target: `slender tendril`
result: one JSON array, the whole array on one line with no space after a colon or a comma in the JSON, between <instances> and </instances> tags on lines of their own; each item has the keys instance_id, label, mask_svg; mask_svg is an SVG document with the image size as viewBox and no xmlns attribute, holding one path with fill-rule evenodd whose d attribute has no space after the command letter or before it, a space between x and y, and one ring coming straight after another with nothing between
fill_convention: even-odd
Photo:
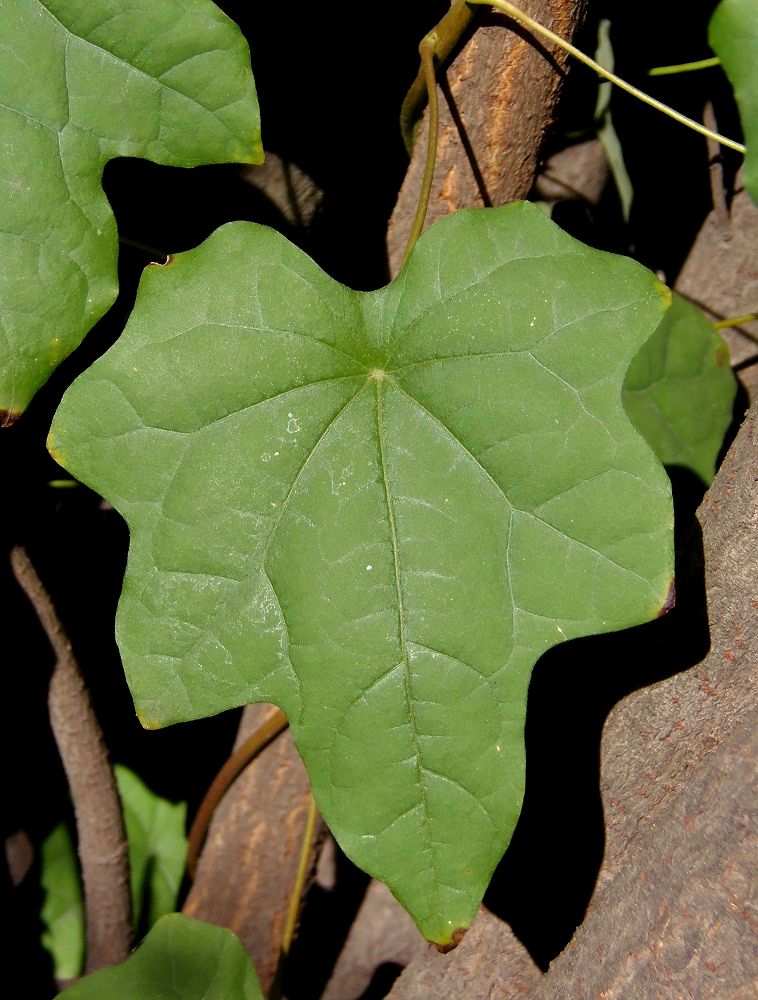
<instances>
[{"instance_id":1,"label":"slender tendril","mask_svg":"<svg viewBox=\"0 0 758 1000\"><path fill-rule=\"evenodd\" d=\"M435 63L435 55L436 33L431 31L421 42L419 50L427 91L429 112L428 121L428 139L425 164L418 204L407 242L403 259L403 267L415 243L422 232L429 204L436 160L439 128L439 105L436 80Z\"/></svg>"},{"instance_id":2,"label":"slender tendril","mask_svg":"<svg viewBox=\"0 0 758 1000\"><path fill-rule=\"evenodd\" d=\"M651 68L648 72L648 76L658 76L671 75L710 68L721 65L719 57L714 56L705 59L678 64Z\"/></svg>"},{"instance_id":3,"label":"slender tendril","mask_svg":"<svg viewBox=\"0 0 758 1000\"><path fill-rule=\"evenodd\" d=\"M758 320L758 313L751 313L733 317L729 317L713 323L714 328L718 330L738 327L751 322Z\"/></svg>"},{"instance_id":4,"label":"slender tendril","mask_svg":"<svg viewBox=\"0 0 758 1000\"><path fill-rule=\"evenodd\" d=\"M305 828L303 833L301 849L299 860L289 904L287 916L282 935L281 952L285 958L289 953L294 935L306 881L309 871L318 814L318 810L312 792L309 801Z\"/></svg>"},{"instance_id":5,"label":"slender tendril","mask_svg":"<svg viewBox=\"0 0 758 1000\"><path fill-rule=\"evenodd\" d=\"M434 50L439 64L443 63L451 54L474 16L466 0L452 0L450 8L429 34L434 36ZM400 119L401 130L408 155L412 155L413 149L414 127L421 109L428 96L428 92L423 65L417 75L407 93L402 105Z\"/></svg>"},{"instance_id":6,"label":"slender tendril","mask_svg":"<svg viewBox=\"0 0 758 1000\"><path fill-rule=\"evenodd\" d=\"M470 4L490 6L506 14L529 29L554 43L601 76L633 96L682 124L719 143L738 152L745 153L744 145L710 130L700 123L691 119L625 81L614 73L605 69L597 62L570 43L531 17L507 0L469 0Z\"/></svg>"}]
</instances>

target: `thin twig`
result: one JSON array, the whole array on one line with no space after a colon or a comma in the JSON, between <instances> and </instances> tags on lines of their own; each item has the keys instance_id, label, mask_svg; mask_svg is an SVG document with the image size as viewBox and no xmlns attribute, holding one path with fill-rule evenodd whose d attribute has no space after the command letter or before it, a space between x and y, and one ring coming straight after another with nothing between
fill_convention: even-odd
<instances>
[{"instance_id":1,"label":"thin twig","mask_svg":"<svg viewBox=\"0 0 758 1000\"><path fill-rule=\"evenodd\" d=\"M731 237L731 230L729 222L729 211L727 195L724 180L723 160L719 144L710 137L706 137L708 155L709 177L713 207L717 224L720 230L722 239L728 241ZM710 130L715 131L717 124L714 107L711 101L707 101L704 107L704 124Z\"/></svg>"},{"instance_id":2,"label":"thin twig","mask_svg":"<svg viewBox=\"0 0 758 1000\"><path fill-rule=\"evenodd\" d=\"M11 564L16 579L32 605L56 656L48 693L48 706L51 727L68 781L76 819L79 852L84 890L87 934L86 945L86 972L122 962L128 956L131 942L131 912L127 845L119 797L102 734L70 642L51 600L25 550L17 546L11 553Z\"/></svg>"}]
</instances>

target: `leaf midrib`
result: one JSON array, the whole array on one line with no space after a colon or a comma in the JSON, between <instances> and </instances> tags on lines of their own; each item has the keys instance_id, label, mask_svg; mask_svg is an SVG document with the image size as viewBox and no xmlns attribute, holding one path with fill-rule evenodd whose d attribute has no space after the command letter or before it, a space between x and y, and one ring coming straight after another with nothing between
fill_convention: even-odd
<instances>
[{"instance_id":1,"label":"leaf midrib","mask_svg":"<svg viewBox=\"0 0 758 1000\"><path fill-rule=\"evenodd\" d=\"M421 752L415 708L406 626L405 603L404 601L396 519L388 474L384 437L382 398L382 379L375 379L375 388L377 436L382 474L382 479L389 524L398 612L398 634L401 650L403 669L404 689L415 767L416 777L427 849L433 858L433 867L436 872L439 867L430 825L430 811L422 772L424 768L421 761ZM435 880L435 897L439 898L439 888Z\"/></svg>"}]
</instances>

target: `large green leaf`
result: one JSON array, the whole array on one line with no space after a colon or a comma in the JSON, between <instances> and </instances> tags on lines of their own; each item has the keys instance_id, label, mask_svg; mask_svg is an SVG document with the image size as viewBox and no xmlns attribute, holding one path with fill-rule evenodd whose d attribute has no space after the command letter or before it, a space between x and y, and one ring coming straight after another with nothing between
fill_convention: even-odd
<instances>
[{"instance_id":1,"label":"large green leaf","mask_svg":"<svg viewBox=\"0 0 758 1000\"><path fill-rule=\"evenodd\" d=\"M624 413L620 390L629 362L660 321L669 294L653 275L632 262L593 250L569 238L530 204L466 212L442 220L423 236L396 282L373 293L358 293L339 285L276 232L244 222L225 226L198 248L144 274L134 312L121 340L69 389L53 424L50 449L62 464L113 502L129 521L132 543L116 629L141 722L151 728L263 699L283 706L311 777L319 807L348 856L389 884L428 938L444 946L469 923L516 823L522 801L524 704L532 665L544 650L570 637L628 627L657 615L665 602L672 575L672 514L666 474Z\"/></svg>"},{"instance_id":2,"label":"large green leaf","mask_svg":"<svg viewBox=\"0 0 758 1000\"><path fill-rule=\"evenodd\" d=\"M76 850L72 837L65 822L59 822L43 841L40 851L40 879L45 898L40 913L43 930L41 939L43 946L52 956L55 979L63 980L74 978L81 973L85 949L85 921L83 893Z\"/></svg>"},{"instance_id":3,"label":"large green leaf","mask_svg":"<svg viewBox=\"0 0 758 1000\"><path fill-rule=\"evenodd\" d=\"M651 446L661 461L668 465L689 468L709 486L715 473L717 458L730 423L737 384L730 366L728 349L723 339L700 310L679 295L674 295L672 304L658 328L633 360L624 383L623 395L624 405L629 417Z\"/></svg>"},{"instance_id":4,"label":"large green leaf","mask_svg":"<svg viewBox=\"0 0 758 1000\"><path fill-rule=\"evenodd\" d=\"M758 205L758 3L754 0L722 0L711 18L709 29L709 39L711 46L718 56L735 92L747 149L745 168L745 187Z\"/></svg>"},{"instance_id":5,"label":"large green leaf","mask_svg":"<svg viewBox=\"0 0 758 1000\"><path fill-rule=\"evenodd\" d=\"M182 803L173 803L152 792L134 772L121 765L116 765L115 772L124 814L124 819L129 849L133 920L136 928L149 927L161 916L176 909L178 893L186 865L186 839L185 835L186 805Z\"/></svg>"},{"instance_id":6,"label":"large green leaf","mask_svg":"<svg viewBox=\"0 0 758 1000\"><path fill-rule=\"evenodd\" d=\"M115 156L140 156L177 167L230 161L261 162L258 108L247 45L239 31L209 0L36 0L0 0L2 51L0 62L0 377L0 423L14 420L56 367L74 348L115 299L117 244L115 221L100 184L104 164Z\"/></svg>"},{"instance_id":7,"label":"large green leaf","mask_svg":"<svg viewBox=\"0 0 758 1000\"><path fill-rule=\"evenodd\" d=\"M134 953L122 964L93 973L63 991L58 997L68 1000L263 1000L263 995L254 969L242 945L231 931L178 914L171 914L161 918Z\"/></svg>"}]
</instances>

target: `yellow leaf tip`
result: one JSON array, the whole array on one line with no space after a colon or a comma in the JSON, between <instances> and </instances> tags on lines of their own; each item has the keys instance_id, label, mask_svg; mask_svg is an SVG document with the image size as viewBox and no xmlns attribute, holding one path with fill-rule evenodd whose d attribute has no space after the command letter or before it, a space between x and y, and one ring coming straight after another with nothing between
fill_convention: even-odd
<instances>
[{"instance_id":1,"label":"yellow leaf tip","mask_svg":"<svg viewBox=\"0 0 758 1000\"><path fill-rule=\"evenodd\" d=\"M457 948L465 935L468 928L464 927L460 927L453 931L448 939L441 941L430 941L441 954L446 954Z\"/></svg>"}]
</instances>

